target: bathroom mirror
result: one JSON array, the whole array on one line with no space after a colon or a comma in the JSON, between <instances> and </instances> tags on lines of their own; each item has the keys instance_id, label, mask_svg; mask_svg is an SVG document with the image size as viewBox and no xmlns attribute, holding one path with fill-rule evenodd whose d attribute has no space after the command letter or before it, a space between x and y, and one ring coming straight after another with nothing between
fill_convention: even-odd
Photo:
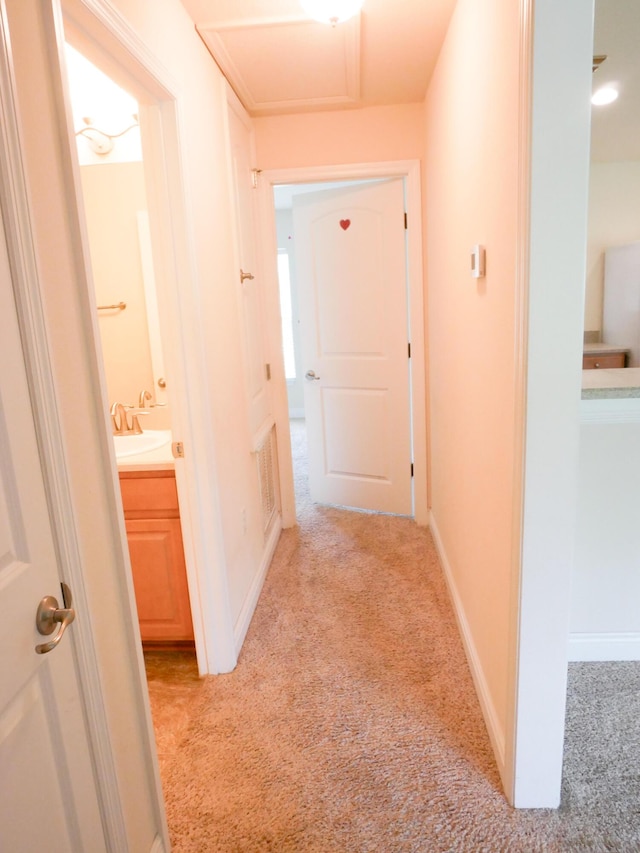
<instances>
[{"instance_id":1,"label":"bathroom mirror","mask_svg":"<svg viewBox=\"0 0 640 853\"><path fill-rule=\"evenodd\" d=\"M138 405L141 391L150 391L152 408L142 424L143 428L164 429L170 427L167 396L147 208L144 166L137 115L138 106L135 100L71 47L67 45L67 61L85 216L109 404Z\"/></svg>"}]
</instances>

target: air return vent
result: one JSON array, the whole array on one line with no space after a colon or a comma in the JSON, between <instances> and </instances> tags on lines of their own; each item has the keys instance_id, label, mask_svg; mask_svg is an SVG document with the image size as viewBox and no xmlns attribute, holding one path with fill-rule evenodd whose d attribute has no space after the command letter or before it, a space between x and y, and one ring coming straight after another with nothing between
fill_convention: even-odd
<instances>
[{"instance_id":1,"label":"air return vent","mask_svg":"<svg viewBox=\"0 0 640 853\"><path fill-rule=\"evenodd\" d=\"M257 465L262 508L263 526L265 533L269 528L276 512L277 506L277 497L275 467L276 461L275 436L275 428L271 427L264 435L256 449Z\"/></svg>"}]
</instances>

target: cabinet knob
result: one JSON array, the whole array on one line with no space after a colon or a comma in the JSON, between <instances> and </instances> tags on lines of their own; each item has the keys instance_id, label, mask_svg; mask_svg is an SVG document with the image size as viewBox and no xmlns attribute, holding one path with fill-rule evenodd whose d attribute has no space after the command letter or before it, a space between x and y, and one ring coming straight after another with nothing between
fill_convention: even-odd
<instances>
[{"instance_id":1,"label":"cabinet knob","mask_svg":"<svg viewBox=\"0 0 640 853\"><path fill-rule=\"evenodd\" d=\"M599 362L595 362L595 368L599 368L600 367L600 363Z\"/></svg>"}]
</instances>

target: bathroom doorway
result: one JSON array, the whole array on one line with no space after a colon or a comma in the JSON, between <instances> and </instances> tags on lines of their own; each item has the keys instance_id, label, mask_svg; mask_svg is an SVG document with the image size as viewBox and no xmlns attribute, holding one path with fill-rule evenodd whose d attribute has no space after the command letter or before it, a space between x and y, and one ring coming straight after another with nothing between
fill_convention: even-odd
<instances>
[{"instance_id":1,"label":"bathroom doorway","mask_svg":"<svg viewBox=\"0 0 640 853\"><path fill-rule=\"evenodd\" d=\"M145 185L149 212L146 263L151 253L157 290L157 311L162 342L167 395L172 405L152 407L138 422L164 430L168 418L173 440L189 451L175 461L175 486L165 502L162 521L153 532L157 551L170 552L172 564L179 549L184 568L199 674L227 671L234 665L236 653L223 599L206 594L210 584L226 577L219 530L198 524L198 512L218 513L215 494L203 502L201 495L211 491L201 482L208 476L196 462L202 442L202 427L191 419L190 383L198 371L191 339L185 338L184 315L192 306L184 298L184 285L191 277L191 262L183 204L184 192L180 163L179 133L176 98L158 70L147 68L145 48L130 35L126 47L109 19L97 18L88 10L84 21L64 15L64 39L137 101L140 138L144 155ZM79 213L84 209L69 98L65 91L67 123ZM98 308L92 286L89 298L97 354L101 359ZM156 386L138 388L133 399L116 400L138 406L140 390L152 392L152 401L165 402L155 392ZM104 373L100 388L95 391L103 397L106 428L110 403ZM107 309L105 319L123 318L130 309ZM146 230L143 223L136 238L141 259L145 256L144 238L138 239ZM88 241L83 227L87 278L91 281ZM165 541L182 537L182 550ZM64 49L59 54L65 78L67 73ZM108 305L127 301L119 297ZM125 351L127 342L122 340L121 352ZM141 517L148 515L143 507Z\"/></svg>"},{"instance_id":2,"label":"bathroom doorway","mask_svg":"<svg viewBox=\"0 0 640 853\"><path fill-rule=\"evenodd\" d=\"M170 392L165 368L149 218L149 206L137 100L67 43L65 49L77 158L98 325L96 340L103 367L124 517L141 638L145 651L164 649L195 649L180 510L176 485L171 424Z\"/></svg>"}]
</instances>

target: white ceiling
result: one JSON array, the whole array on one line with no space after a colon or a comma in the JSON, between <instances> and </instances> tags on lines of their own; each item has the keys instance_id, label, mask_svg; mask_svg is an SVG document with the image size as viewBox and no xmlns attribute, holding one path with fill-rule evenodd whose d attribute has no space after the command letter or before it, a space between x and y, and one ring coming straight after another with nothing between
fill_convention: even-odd
<instances>
[{"instance_id":1,"label":"white ceiling","mask_svg":"<svg viewBox=\"0 0 640 853\"><path fill-rule=\"evenodd\" d=\"M359 16L334 28L315 22L305 16L297 0L182 0L183 5L194 21L202 38L250 114L255 116L303 111L421 102L424 97L456 0L366 0Z\"/></svg>"},{"instance_id":2,"label":"white ceiling","mask_svg":"<svg viewBox=\"0 0 640 853\"><path fill-rule=\"evenodd\" d=\"M254 116L316 110L421 102L424 97L456 0L365 0L363 10L357 18L333 28L306 19L297 0L181 0L206 44L250 114ZM594 54L607 54L607 60L593 75L594 89L611 81L619 85L620 97L614 104L592 110L592 159L596 161L640 160L640 0L596 0Z\"/></svg>"},{"instance_id":3,"label":"white ceiling","mask_svg":"<svg viewBox=\"0 0 640 853\"><path fill-rule=\"evenodd\" d=\"M594 55L607 54L607 59L593 75L593 90L610 83L617 84L620 94L618 100L607 106L592 108L592 132L591 155L593 161L613 161L640 160L640 0L596 0Z\"/></svg>"}]
</instances>

